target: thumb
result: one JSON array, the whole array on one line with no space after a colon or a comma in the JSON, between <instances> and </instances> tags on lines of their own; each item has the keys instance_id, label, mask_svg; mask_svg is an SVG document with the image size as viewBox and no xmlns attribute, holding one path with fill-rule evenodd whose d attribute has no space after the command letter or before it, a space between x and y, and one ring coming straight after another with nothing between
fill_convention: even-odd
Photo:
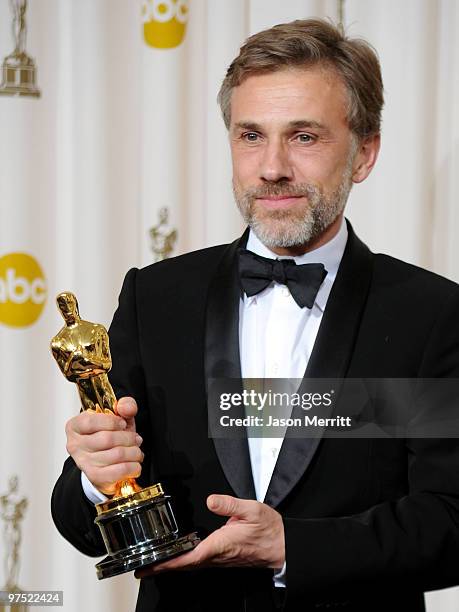
<instances>
[{"instance_id":1,"label":"thumb","mask_svg":"<svg viewBox=\"0 0 459 612\"><path fill-rule=\"evenodd\" d=\"M252 500L239 499L228 495L220 495L212 494L207 499L207 505L209 509L216 514L229 517L236 517L244 519L249 519L253 513L253 504L258 504Z\"/></svg>"},{"instance_id":2,"label":"thumb","mask_svg":"<svg viewBox=\"0 0 459 612\"><path fill-rule=\"evenodd\" d=\"M126 430L129 431L136 431L135 421L135 417L138 411L137 404L134 398L130 397L123 397L118 400L116 407L116 413L126 421L127 425Z\"/></svg>"}]
</instances>

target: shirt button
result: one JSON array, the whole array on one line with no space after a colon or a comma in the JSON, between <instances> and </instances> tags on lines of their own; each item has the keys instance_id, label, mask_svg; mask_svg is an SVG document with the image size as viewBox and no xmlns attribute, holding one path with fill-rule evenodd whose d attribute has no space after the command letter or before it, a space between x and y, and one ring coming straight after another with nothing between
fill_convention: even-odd
<instances>
[{"instance_id":1,"label":"shirt button","mask_svg":"<svg viewBox=\"0 0 459 612\"><path fill-rule=\"evenodd\" d=\"M279 367L277 363L273 363L272 365L272 369L273 373L277 373L279 369Z\"/></svg>"},{"instance_id":2,"label":"shirt button","mask_svg":"<svg viewBox=\"0 0 459 612\"><path fill-rule=\"evenodd\" d=\"M282 290L282 296L287 297L291 296L290 295L290 292L288 288L286 287L285 286Z\"/></svg>"}]
</instances>

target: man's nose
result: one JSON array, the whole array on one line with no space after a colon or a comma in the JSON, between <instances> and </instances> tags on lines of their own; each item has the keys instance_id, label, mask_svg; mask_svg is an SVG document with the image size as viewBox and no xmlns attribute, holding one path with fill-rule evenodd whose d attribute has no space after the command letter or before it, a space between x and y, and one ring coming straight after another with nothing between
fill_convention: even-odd
<instances>
[{"instance_id":1,"label":"man's nose","mask_svg":"<svg viewBox=\"0 0 459 612\"><path fill-rule=\"evenodd\" d=\"M293 172L288 153L284 144L278 142L274 142L268 144L264 150L260 165L260 179L271 182L277 182L281 180L291 180L293 177Z\"/></svg>"}]
</instances>

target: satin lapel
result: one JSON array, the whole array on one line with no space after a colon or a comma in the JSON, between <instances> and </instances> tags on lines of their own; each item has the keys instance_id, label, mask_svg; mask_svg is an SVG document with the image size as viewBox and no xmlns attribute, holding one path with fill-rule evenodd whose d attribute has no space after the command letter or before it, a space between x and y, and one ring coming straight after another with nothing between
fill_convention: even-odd
<instances>
[{"instance_id":1,"label":"satin lapel","mask_svg":"<svg viewBox=\"0 0 459 612\"><path fill-rule=\"evenodd\" d=\"M205 350L205 368L206 386L211 379L226 378L241 379L239 343L239 313L240 287L237 273L236 250L247 243L248 229L243 236L229 246L222 259L210 286L207 304ZM255 499L255 492L251 468L247 438L237 439L214 438L215 449L226 477L238 498ZM242 406L238 415L233 408L232 416L245 417ZM208 405L208 411L213 408Z\"/></svg>"},{"instance_id":2,"label":"satin lapel","mask_svg":"<svg viewBox=\"0 0 459 612\"><path fill-rule=\"evenodd\" d=\"M372 253L356 236L348 222L348 240L336 279L329 297L312 353L299 393L310 378L330 378L339 379L345 377L356 339L371 280L372 268ZM291 438L288 429L264 500L268 505L275 507L287 496L303 475L310 464L322 438ZM300 407L295 407L292 417L301 417L305 414ZM325 409L320 415L327 418L333 410L332 405L327 413Z\"/></svg>"}]
</instances>

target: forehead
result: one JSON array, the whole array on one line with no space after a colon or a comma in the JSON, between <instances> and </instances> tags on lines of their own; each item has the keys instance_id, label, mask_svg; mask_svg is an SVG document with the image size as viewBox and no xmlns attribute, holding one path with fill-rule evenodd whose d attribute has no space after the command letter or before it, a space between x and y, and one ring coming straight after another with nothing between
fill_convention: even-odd
<instances>
[{"instance_id":1,"label":"forehead","mask_svg":"<svg viewBox=\"0 0 459 612\"><path fill-rule=\"evenodd\" d=\"M233 89L231 100L231 124L248 121L286 123L297 120L308 120L330 125L347 126L347 108L348 96L343 80L334 69L322 66L314 66L307 68L287 68L274 72L249 76L238 86Z\"/></svg>"}]
</instances>

